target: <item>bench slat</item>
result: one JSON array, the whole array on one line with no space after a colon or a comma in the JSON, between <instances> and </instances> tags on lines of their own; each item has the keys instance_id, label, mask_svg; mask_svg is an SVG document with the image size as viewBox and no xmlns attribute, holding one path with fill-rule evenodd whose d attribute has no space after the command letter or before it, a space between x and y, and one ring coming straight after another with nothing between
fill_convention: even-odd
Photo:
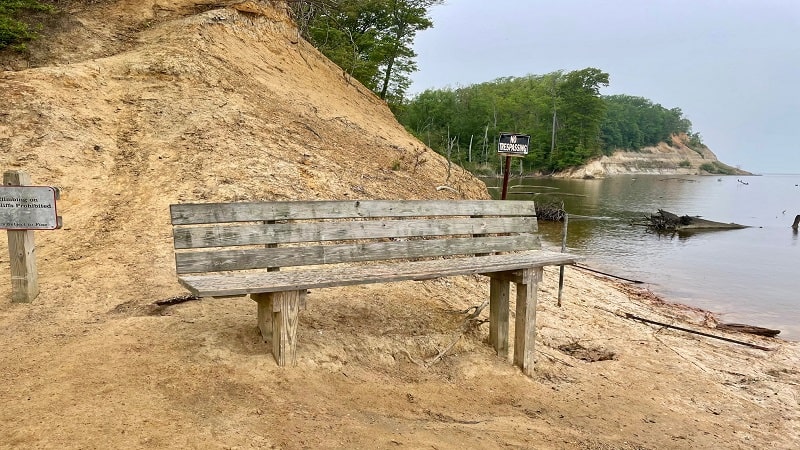
<instances>
[{"instance_id":1,"label":"bench slat","mask_svg":"<svg viewBox=\"0 0 800 450\"><path fill-rule=\"evenodd\" d=\"M447 220L435 219L381 220L338 222L306 222L296 223L231 225L174 228L174 245L176 249L183 249L310 242L403 237L485 234L500 233L530 233L538 231L535 217L507 217L505 218L456 218Z\"/></svg>"},{"instance_id":2,"label":"bench slat","mask_svg":"<svg viewBox=\"0 0 800 450\"><path fill-rule=\"evenodd\" d=\"M511 236L498 236L427 240L415 240L319 246L217 250L175 253L177 274L225 271L309 265L332 264L350 262L416 258L528 250L541 248L538 234L520 234Z\"/></svg>"},{"instance_id":3,"label":"bench slat","mask_svg":"<svg viewBox=\"0 0 800 450\"><path fill-rule=\"evenodd\" d=\"M246 222L292 220L358 218L432 216L535 216L534 202L517 200L498 201L492 200L471 200L467 201L437 200L430 201L414 200L363 200L359 201L302 201L178 204L170 205L172 221L173 225L202 224L224 222Z\"/></svg>"},{"instance_id":4,"label":"bench slat","mask_svg":"<svg viewBox=\"0 0 800 450\"><path fill-rule=\"evenodd\" d=\"M552 265L561 265L574 264L575 260L573 255L546 251L534 251L521 253L441 260L417 261L365 266L339 267L322 270L308 270L273 272L180 276L179 281L195 295L202 297L227 296L309 289L360 284L429 279L449 276L503 272Z\"/></svg>"}]
</instances>

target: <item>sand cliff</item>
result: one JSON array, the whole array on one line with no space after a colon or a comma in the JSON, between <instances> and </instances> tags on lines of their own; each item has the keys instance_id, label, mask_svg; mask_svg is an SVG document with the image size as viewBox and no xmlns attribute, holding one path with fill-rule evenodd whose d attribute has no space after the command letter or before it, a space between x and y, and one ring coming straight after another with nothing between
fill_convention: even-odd
<instances>
[{"instance_id":1,"label":"sand cliff","mask_svg":"<svg viewBox=\"0 0 800 450\"><path fill-rule=\"evenodd\" d=\"M591 161L584 166L564 172L558 176L574 178L597 177L595 178L624 174L686 175L703 175L714 174L708 172L703 165L710 165L716 171L723 170L738 175L753 175L748 172L722 163L708 147L701 145L694 148L689 147L687 135L675 135L669 145L663 142L656 146L646 147L637 152L619 150L608 156L604 155Z\"/></svg>"}]
</instances>

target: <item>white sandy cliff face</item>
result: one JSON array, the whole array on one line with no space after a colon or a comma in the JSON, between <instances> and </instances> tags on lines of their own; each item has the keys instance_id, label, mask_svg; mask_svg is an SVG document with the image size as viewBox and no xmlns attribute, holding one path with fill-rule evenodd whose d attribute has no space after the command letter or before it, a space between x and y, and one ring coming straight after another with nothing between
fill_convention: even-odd
<instances>
[{"instance_id":1,"label":"white sandy cliff face","mask_svg":"<svg viewBox=\"0 0 800 450\"><path fill-rule=\"evenodd\" d=\"M635 152L618 150L610 156L605 155L594 160L579 168L562 173L561 176L571 178L596 178L624 174L684 175L701 175L709 173L700 168L705 164L721 164L715 154L705 146L700 147L696 150L691 148L687 144L688 138L684 135L673 137L672 146L664 143ZM740 171L739 174L744 175L748 172Z\"/></svg>"}]
</instances>

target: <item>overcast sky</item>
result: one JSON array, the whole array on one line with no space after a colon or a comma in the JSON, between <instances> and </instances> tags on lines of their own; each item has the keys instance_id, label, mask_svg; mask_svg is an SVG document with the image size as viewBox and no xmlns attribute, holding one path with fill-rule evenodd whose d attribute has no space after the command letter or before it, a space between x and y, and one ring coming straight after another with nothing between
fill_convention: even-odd
<instances>
[{"instance_id":1,"label":"overcast sky","mask_svg":"<svg viewBox=\"0 0 800 450\"><path fill-rule=\"evenodd\" d=\"M411 94L431 88L458 87L508 76L520 76L595 67L610 74L610 86L601 93L642 96L667 108L679 107L722 162L758 173L800 173L800 0L554 0L550 1L508 0L448 0L430 10L434 28L418 33L415 42L419 71L412 75Z\"/></svg>"}]
</instances>

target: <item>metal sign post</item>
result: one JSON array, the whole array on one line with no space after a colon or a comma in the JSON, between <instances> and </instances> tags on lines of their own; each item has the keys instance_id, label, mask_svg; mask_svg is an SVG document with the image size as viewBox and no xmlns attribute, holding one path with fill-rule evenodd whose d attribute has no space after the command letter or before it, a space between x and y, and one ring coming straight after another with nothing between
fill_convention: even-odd
<instances>
[{"instance_id":1,"label":"metal sign post","mask_svg":"<svg viewBox=\"0 0 800 450\"><path fill-rule=\"evenodd\" d=\"M527 155L529 149L530 135L526 135L511 133L501 133L498 145L498 153L506 156L505 160L504 177L501 199L505 200L507 195L509 176L511 168L511 157L523 157Z\"/></svg>"},{"instance_id":2,"label":"metal sign post","mask_svg":"<svg viewBox=\"0 0 800 450\"><path fill-rule=\"evenodd\" d=\"M34 230L53 230L61 227L61 218L57 215L56 200L60 195L57 188L46 186L31 186L31 177L27 173L19 171L6 171L3 177L3 186L0 186L0 229L6 229L8 234L8 244L11 272L12 302L31 302L39 294L38 275L35 254Z\"/></svg>"}]
</instances>

